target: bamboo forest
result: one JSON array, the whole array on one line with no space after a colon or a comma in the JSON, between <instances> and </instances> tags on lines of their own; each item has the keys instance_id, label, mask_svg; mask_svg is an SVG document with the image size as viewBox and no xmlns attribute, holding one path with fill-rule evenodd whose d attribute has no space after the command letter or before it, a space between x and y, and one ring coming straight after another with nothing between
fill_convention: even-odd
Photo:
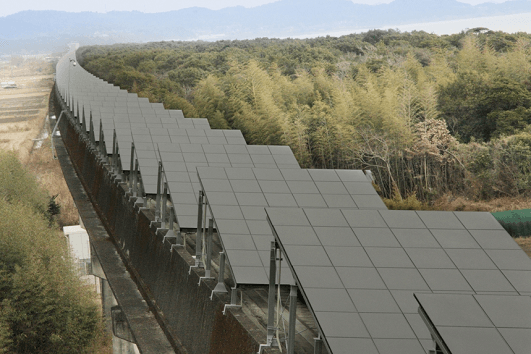
<instances>
[{"instance_id":1,"label":"bamboo forest","mask_svg":"<svg viewBox=\"0 0 531 354\"><path fill-rule=\"evenodd\" d=\"M529 197L531 189L531 35L524 33L510 34L476 28L458 34L441 36L420 31L376 30L339 37L322 37L310 39L267 39L208 42L161 42L144 44L83 47L78 52L78 59L85 69L103 79L155 102L162 102L166 109L181 109L186 117L207 117L213 129L241 129L248 144L290 145L302 168L371 169L376 184L383 197L394 200L408 200L429 205L443 196L458 196L477 201L503 197Z\"/></svg>"}]
</instances>

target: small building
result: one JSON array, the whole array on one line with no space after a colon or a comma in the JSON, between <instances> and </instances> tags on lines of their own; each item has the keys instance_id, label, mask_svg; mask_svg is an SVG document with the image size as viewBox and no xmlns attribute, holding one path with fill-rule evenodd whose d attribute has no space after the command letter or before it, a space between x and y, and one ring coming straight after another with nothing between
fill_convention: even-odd
<instances>
[{"instance_id":1,"label":"small building","mask_svg":"<svg viewBox=\"0 0 531 354\"><path fill-rule=\"evenodd\" d=\"M74 260L79 267L80 275L82 276L91 275L91 257L89 237L86 230L79 225L75 226L67 226L62 229L68 242L69 247L71 251L71 254Z\"/></svg>"},{"instance_id":2,"label":"small building","mask_svg":"<svg viewBox=\"0 0 531 354\"><path fill-rule=\"evenodd\" d=\"M15 81L8 81L6 82L1 82L1 87L4 89L12 89L17 88Z\"/></svg>"}]
</instances>

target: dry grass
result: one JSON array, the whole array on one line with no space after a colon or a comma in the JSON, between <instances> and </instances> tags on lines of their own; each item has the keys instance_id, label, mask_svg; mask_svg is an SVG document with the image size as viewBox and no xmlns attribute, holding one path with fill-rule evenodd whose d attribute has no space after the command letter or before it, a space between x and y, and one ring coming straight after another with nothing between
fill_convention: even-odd
<instances>
[{"instance_id":1,"label":"dry grass","mask_svg":"<svg viewBox=\"0 0 531 354\"><path fill-rule=\"evenodd\" d=\"M450 195L447 195L438 199L433 205L433 209L439 210L456 211L475 211L498 212L502 211L528 209L531 208L531 199L527 198L500 198L487 201L472 201L462 197L454 197ZM519 237L514 239L518 244L526 253L531 258L531 237Z\"/></svg>"},{"instance_id":2,"label":"dry grass","mask_svg":"<svg viewBox=\"0 0 531 354\"><path fill-rule=\"evenodd\" d=\"M29 156L28 168L37 178L41 186L48 191L51 196L57 195L56 201L61 207L61 212L57 220L60 226L79 225L79 219L78 212L63 175L59 162L52 158L51 143L47 138L40 149L34 149Z\"/></svg>"},{"instance_id":3,"label":"dry grass","mask_svg":"<svg viewBox=\"0 0 531 354\"><path fill-rule=\"evenodd\" d=\"M531 237L517 237L519 238L515 238L515 240L523 250L527 253L530 258L531 256Z\"/></svg>"},{"instance_id":4,"label":"dry grass","mask_svg":"<svg viewBox=\"0 0 531 354\"><path fill-rule=\"evenodd\" d=\"M459 211L480 211L495 212L511 210L527 209L531 208L531 199L522 197L523 198L509 198L509 197L493 199L488 201L475 201L462 197L456 197L452 195L446 195L433 202L432 209L436 210Z\"/></svg>"}]
</instances>

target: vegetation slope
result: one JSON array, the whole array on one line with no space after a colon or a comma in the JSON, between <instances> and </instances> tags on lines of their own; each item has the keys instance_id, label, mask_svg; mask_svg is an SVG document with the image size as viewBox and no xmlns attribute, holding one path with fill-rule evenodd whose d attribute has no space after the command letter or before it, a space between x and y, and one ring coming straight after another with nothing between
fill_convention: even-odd
<instances>
[{"instance_id":1,"label":"vegetation slope","mask_svg":"<svg viewBox=\"0 0 531 354\"><path fill-rule=\"evenodd\" d=\"M93 352L95 342L102 330L101 314L94 298L94 293L82 284L76 271L65 240L56 229L53 215L58 213L58 206L38 184L35 178L21 164L14 152L0 151L0 353L82 353Z\"/></svg>"},{"instance_id":2,"label":"vegetation slope","mask_svg":"<svg viewBox=\"0 0 531 354\"><path fill-rule=\"evenodd\" d=\"M384 196L402 200L408 197L430 203L444 195L460 196L477 200L505 197L528 197L531 189L531 35L524 33L510 34L477 28L450 36L440 36L423 32L373 31L340 37L324 37L303 40L259 38L255 40L206 42L164 42L144 44L85 47L78 51L81 64L90 72L125 89L164 104L167 109L182 109L186 117L207 117L213 128L241 129L249 144L288 144L302 166L308 168L354 168L371 169Z\"/></svg>"}]
</instances>

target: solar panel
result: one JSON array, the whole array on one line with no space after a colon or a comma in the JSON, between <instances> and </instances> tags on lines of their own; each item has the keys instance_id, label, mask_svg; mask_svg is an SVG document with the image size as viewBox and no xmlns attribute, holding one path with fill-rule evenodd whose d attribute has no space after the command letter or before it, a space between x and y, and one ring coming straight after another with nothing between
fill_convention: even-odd
<instances>
[{"instance_id":1,"label":"solar panel","mask_svg":"<svg viewBox=\"0 0 531 354\"><path fill-rule=\"evenodd\" d=\"M351 183L359 184L358 189L350 189L353 193L357 192L376 198L381 201L377 206L382 209L386 208L369 181L361 171L311 170L272 168L227 168L197 167L201 188L206 196L210 212L213 217L230 265L234 268L234 263L239 264L239 268L233 269L233 275L237 284L267 284L267 279L261 276L268 273L270 243L273 239L271 230L267 224L264 207L309 207L334 208L333 204L327 205L325 197L336 198L338 190L342 192L342 196L349 199L352 208L358 208L353 198L358 195L349 193L347 186ZM317 227L327 228L333 226L346 228L350 225L338 209L320 209L313 217ZM311 256L312 245L320 245L316 235L313 231L299 238L295 247L304 247L295 252L300 255L300 261L317 262L323 259ZM240 256L248 257L251 253L263 262L250 270L241 271ZM286 156L288 150L269 147L270 154ZM344 233L338 232L337 237L331 237L330 242L338 242L339 238L354 240ZM245 242L246 252L240 252L241 246L234 242L235 239L241 240L242 236L249 241ZM267 151L261 147L253 151L260 150L261 155ZM328 183L333 183L333 188L323 188ZM312 213L312 209L307 209L307 213ZM290 279L286 278L285 283L289 283ZM229 239L225 243L225 234ZM361 180L360 173L365 179ZM238 149L246 147L237 146ZM253 278L254 273L258 274Z\"/></svg>"},{"instance_id":2,"label":"solar panel","mask_svg":"<svg viewBox=\"0 0 531 354\"><path fill-rule=\"evenodd\" d=\"M465 353L480 353L484 354L495 353L527 353L531 347L531 296L479 295L451 294L416 294L415 297L419 303L421 316L427 327L433 335L439 347L456 354Z\"/></svg>"},{"instance_id":3,"label":"solar panel","mask_svg":"<svg viewBox=\"0 0 531 354\"><path fill-rule=\"evenodd\" d=\"M367 352L405 354L425 353L432 346L431 335L421 318L413 294L428 299L436 293L459 293L468 300L457 306L451 304L439 311L440 317L450 321L477 321L492 318L484 315L481 320L460 308L474 310L470 303L472 295L488 299L493 294L511 294L505 298L519 298L528 289L522 283L531 276L531 261L522 250L516 249L510 236L496 225L491 213L427 212L414 211L277 208L265 208L272 228L283 255L314 317L330 353L352 352L359 349L348 345L357 345ZM481 345L479 351L472 351L475 341L469 340L471 344L460 343L467 338L458 331L443 329L454 344L451 353L498 353L495 343L487 352ZM509 305L497 311L495 305L489 303L493 316L499 316L499 326L507 325L504 313L508 316L523 304ZM504 272L520 272L511 280ZM483 249L476 239L490 248ZM364 340L371 338L374 347ZM494 229L486 230L484 225L490 225ZM479 321L477 328L485 328ZM504 239L494 241L494 237Z\"/></svg>"}]
</instances>

